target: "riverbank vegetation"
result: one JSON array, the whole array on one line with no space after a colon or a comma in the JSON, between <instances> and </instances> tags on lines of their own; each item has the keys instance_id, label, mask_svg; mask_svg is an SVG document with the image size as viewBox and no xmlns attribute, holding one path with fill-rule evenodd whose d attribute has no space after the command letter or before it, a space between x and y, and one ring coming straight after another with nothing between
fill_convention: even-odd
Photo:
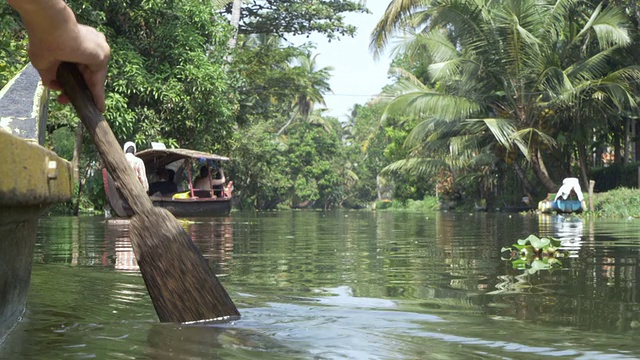
<instances>
[{"instance_id":1,"label":"riverbank vegetation","mask_svg":"<svg viewBox=\"0 0 640 360\"><path fill-rule=\"evenodd\" d=\"M593 216L601 218L640 218L640 190L627 188L618 188L606 192L594 194L593 201L594 209L592 213L588 208L589 200L588 195L585 196L586 210L582 215L578 214L573 214L573 216ZM428 212L443 210L443 205L436 196L427 196L421 200L411 200L403 201L382 200L374 202L371 208L377 211L389 211ZM446 210L464 212L472 212L477 211L477 203L462 202L455 204L455 207L446 208ZM496 208L487 210L492 211L500 212L506 209ZM529 213L538 212L537 208L526 211L520 211Z\"/></svg>"},{"instance_id":2,"label":"riverbank vegetation","mask_svg":"<svg viewBox=\"0 0 640 360\"><path fill-rule=\"evenodd\" d=\"M292 44L295 35L321 34L336 41L361 30L345 22L345 14L367 12L365 6L353 1L314 1L296 4L278 0L242 2L238 21L231 20L233 5L226 1L124 1L68 0L81 21L98 27L106 33L114 51L107 86L107 118L120 142L134 140L142 150L152 141L231 156L228 178L234 180L236 208L245 209L370 207L383 205L428 208L438 203L483 204L489 209L520 204L524 196L534 203L557 191L564 177L578 177L584 189L595 178L597 193L624 186L637 187L640 150L638 132L639 31L640 15L635 7L623 2L532 1L392 1L371 35L372 56L393 52L392 84L365 104L355 104L346 122L324 113L324 97L330 93L331 69L317 66L318 56L341 56L337 54L315 54L313 43ZM77 166L78 196L69 210L101 209L105 202L100 173L100 160L70 108L52 103L47 129L49 146ZM0 86L5 84L26 62L25 35L14 12L4 3L0 4ZM611 202L600 210L605 215L622 206L636 206ZM628 197L638 199L637 193L629 189Z\"/></svg>"}]
</instances>

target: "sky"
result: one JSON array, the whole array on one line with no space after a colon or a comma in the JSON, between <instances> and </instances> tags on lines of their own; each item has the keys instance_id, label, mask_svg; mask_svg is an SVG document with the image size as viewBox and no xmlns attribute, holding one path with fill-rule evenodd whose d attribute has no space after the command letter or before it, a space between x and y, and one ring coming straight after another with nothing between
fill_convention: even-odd
<instances>
[{"instance_id":1,"label":"sky","mask_svg":"<svg viewBox=\"0 0 640 360\"><path fill-rule=\"evenodd\" d=\"M316 60L318 68L332 66L330 85L333 93L324 94L327 110L326 115L338 117L342 121L346 121L355 103L364 104L380 92L384 86L392 82L386 77L391 62L387 52L376 61L369 49L370 37L372 31L389 4L389 0L368 0L366 6L373 14L345 14L345 23L356 26L358 30L354 37L343 37L339 40L328 42L325 37L315 34L308 38L302 37L296 40L303 42L308 41L316 43L314 54L318 54Z\"/></svg>"}]
</instances>

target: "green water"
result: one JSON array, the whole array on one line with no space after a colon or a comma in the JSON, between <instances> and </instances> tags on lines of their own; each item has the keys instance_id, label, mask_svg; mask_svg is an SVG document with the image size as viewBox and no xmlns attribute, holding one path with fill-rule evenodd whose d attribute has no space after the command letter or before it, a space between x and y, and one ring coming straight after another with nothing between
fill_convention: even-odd
<instances>
[{"instance_id":1,"label":"green water","mask_svg":"<svg viewBox=\"0 0 640 360\"><path fill-rule=\"evenodd\" d=\"M225 325L191 326L159 323L132 255L127 224L93 217L61 217L40 219L28 308L21 323L0 348L0 359L457 359L490 358L513 359L563 358L598 359L640 358L640 301L638 290L640 247L640 220L586 222L576 218L510 214L409 214L362 212L232 213L230 217L182 222L241 311L242 319ZM563 251L570 255L560 270L527 275L500 259L500 249L530 234L550 235L563 239Z\"/></svg>"}]
</instances>

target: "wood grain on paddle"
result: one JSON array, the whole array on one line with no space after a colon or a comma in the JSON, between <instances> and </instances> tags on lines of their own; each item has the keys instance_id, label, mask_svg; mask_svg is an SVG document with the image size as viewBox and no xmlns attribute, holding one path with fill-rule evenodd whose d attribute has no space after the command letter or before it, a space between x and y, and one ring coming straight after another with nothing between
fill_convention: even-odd
<instances>
[{"instance_id":1,"label":"wood grain on paddle","mask_svg":"<svg viewBox=\"0 0 640 360\"><path fill-rule=\"evenodd\" d=\"M103 116L95 106L92 96L75 64L64 63L58 68L57 79L76 110L79 117L91 135L106 167L114 179L117 189L129 203L135 214L130 222L130 235L137 261L149 293L159 318L163 322L190 322L224 318L233 319L238 318L240 314L229 296L190 237L171 213L164 209L154 207L135 174L129 165L120 146Z\"/></svg>"}]
</instances>

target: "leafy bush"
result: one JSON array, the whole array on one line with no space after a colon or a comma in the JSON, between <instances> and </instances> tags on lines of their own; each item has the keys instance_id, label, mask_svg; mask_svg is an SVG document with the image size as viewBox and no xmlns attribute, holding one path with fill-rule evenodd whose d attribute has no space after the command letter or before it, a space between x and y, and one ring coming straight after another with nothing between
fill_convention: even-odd
<instances>
[{"instance_id":1,"label":"leafy bush","mask_svg":"<svg viewBox=\"0 0 640 360\"><path fill-rule=\"evenodd\" d=\"M375 209L379 210L383 210L387 209L404 211L419 212L429 212L433 211L438 210L439 206L439 202L437 198L433 196L427 196L422 200L416 200L396 201L384 200L375 202Z\"/></svg>"},{"instance_id":2,"label":"leafy bush","mask_svg":"<svg viewBox=\"0 0 640 360\"><path fill-rule=\"evenodd\" d=\"M389 200L381 200L375 202L375 207L373 207L377 210L382 210L391 208L393 206L393 202Z\"/></svg>"},{"instance_id":3,"label":"leafy bush","mask_svg":"<svg viewBox=\"0 0 640 360\"><path fill-rule=\"evenodd\" d=\"M600 193L594 196L594 210L598 216L607 217L631 217L640 218L640 190L636 189L623 188L619 188L604 193Z\"/></svg>"}]
</instances>

